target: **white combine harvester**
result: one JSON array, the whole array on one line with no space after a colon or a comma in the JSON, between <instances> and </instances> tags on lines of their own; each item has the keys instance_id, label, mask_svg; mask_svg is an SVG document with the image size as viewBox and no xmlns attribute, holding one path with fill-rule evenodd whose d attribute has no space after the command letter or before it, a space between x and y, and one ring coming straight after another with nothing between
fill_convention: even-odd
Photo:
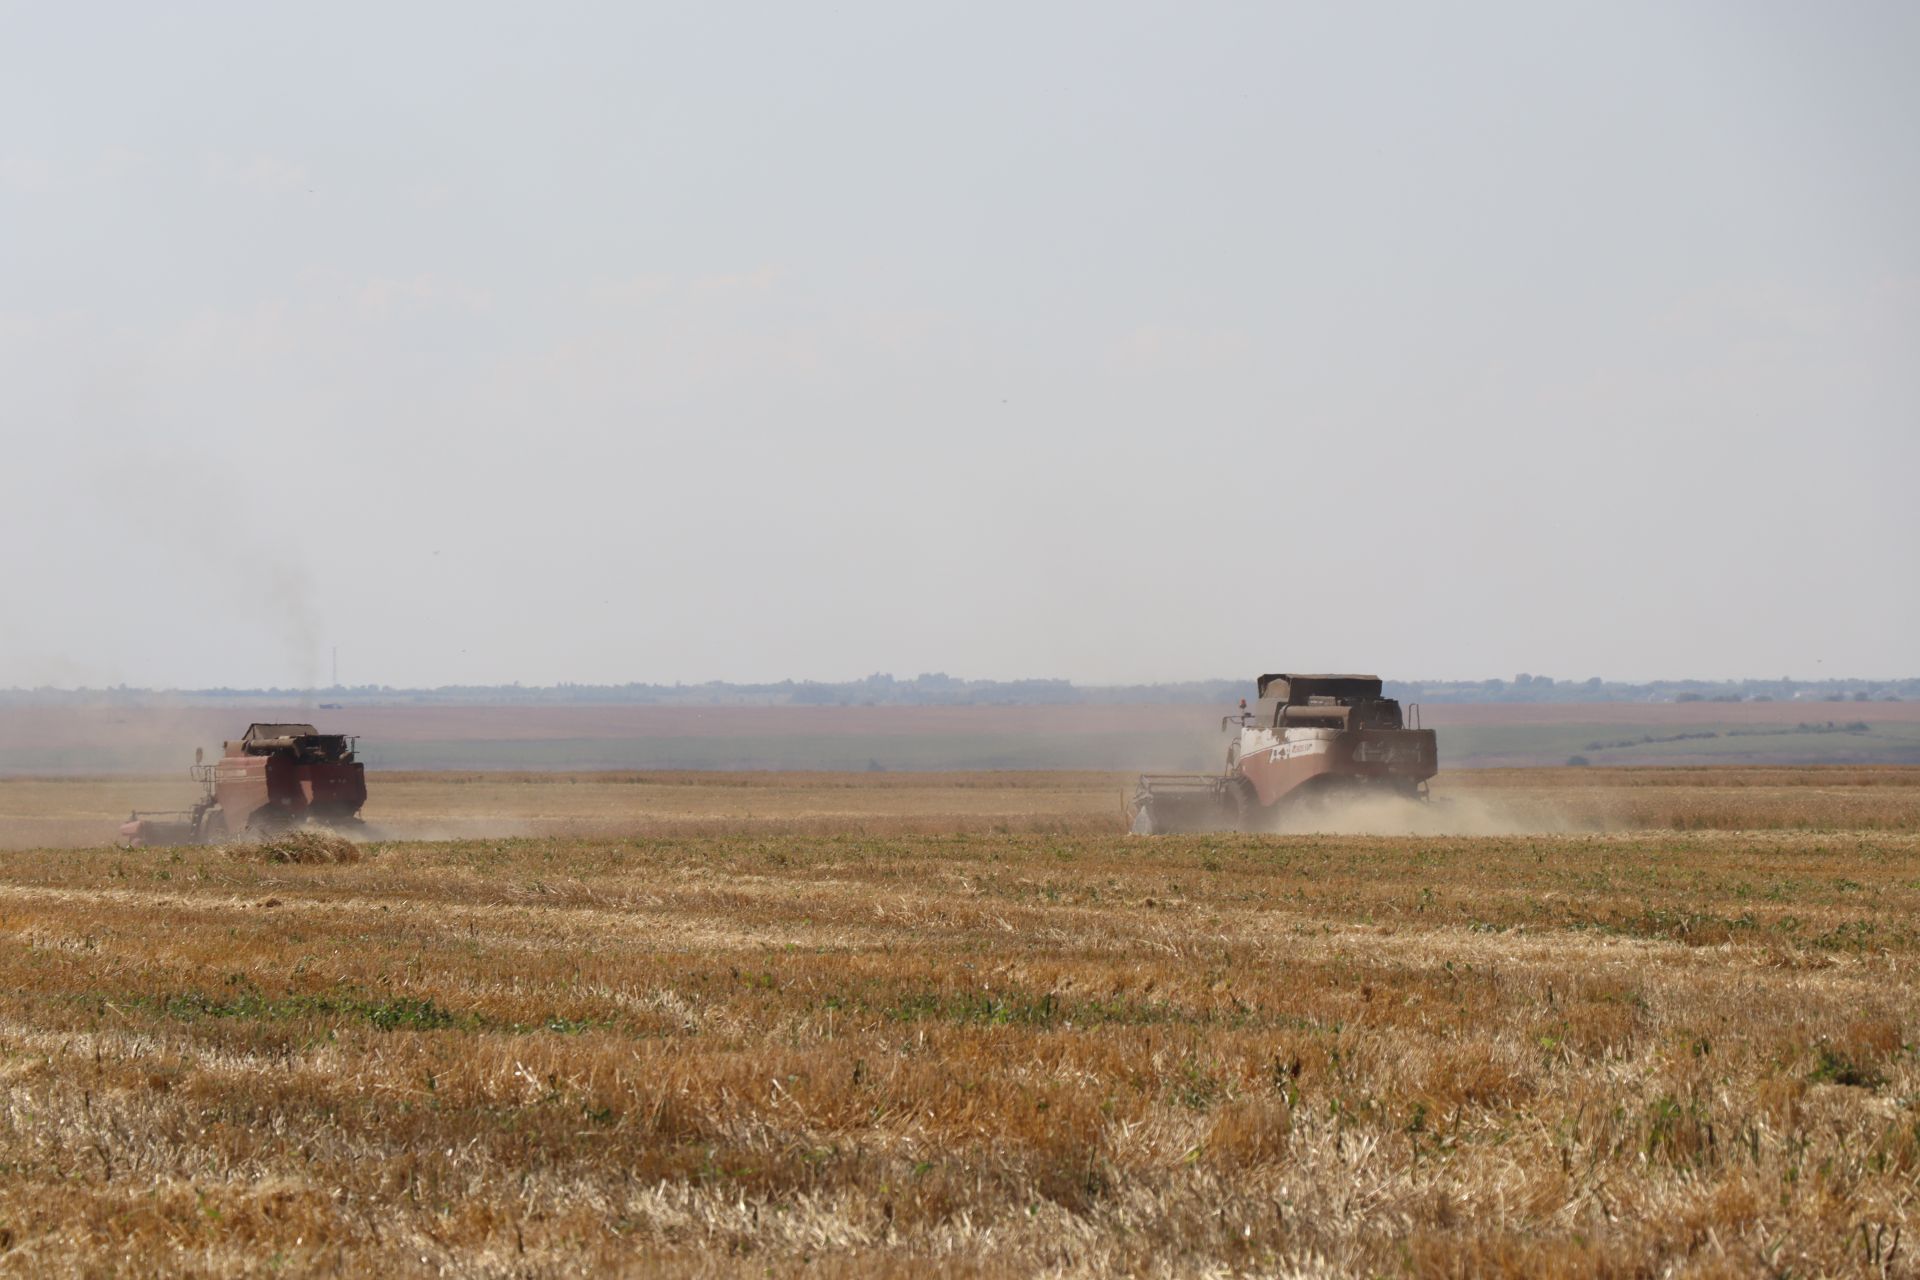
<instances>
[{"instance_id":1,"label":"white combine harvester","mask_svg":"<svg viewBox=\"0 0 1920 1280\"><path fill-rule=\"evenodd\" d=\"M1138 834L1224 830L1257 831L1272 825L1289 808L1343 795L1372 794L1425 799L1427 781L1438 771L1436 734L1418 727L1418 706L1411 706L1411 728L1398 701L1382 696L1382 679L1369 675L1307 675L1267 674L1257 680L1257 700L1251 708L1243 698L1239 714L1222 718L1222 729L1234 731L1221 775L1142 774L1131 805L1133 831Z\"/></svg>"}]
</instances>

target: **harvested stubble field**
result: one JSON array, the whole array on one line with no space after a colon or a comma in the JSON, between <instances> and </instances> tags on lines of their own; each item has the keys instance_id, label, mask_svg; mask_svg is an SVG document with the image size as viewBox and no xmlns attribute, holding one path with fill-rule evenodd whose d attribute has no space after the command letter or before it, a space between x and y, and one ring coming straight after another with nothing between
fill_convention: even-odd
<instances>
[{"instance_id":1,"label":"harvested stubble field","mask_svg":"<svg viewBox=\"0 0 1920 1280\"><path fill-rule=\"evenodd\" d=\"M1475 800L1506 815L1585 804L1620 829L1503 836L1124 837L1075 796L1113 796L1101 777L1011 791L976 777L922 790L925 813L967 818L948 834L918 829L882 779L817 778L783 801L709 799L715 825L427 842L373 842L340 860L276 861L258 849L0 852L0 1144L0 1271L559 1275L605 1269L678 1274L1913 1274L1920 1163L1920 815L1913 772L1845 770L1759 777L1511 776L1481 779ZM501 810L533 804L513 789L644 787L642 782L416 779L423 821L430 787L491 789ZM1766 831L1727 828L1743 800Z\"/></svg>"},{"instance_id":2,"label":"harvested stubble field","mask_svg":"<svg viewBox=\"0 0 1920 1280\"><path fill-rule=\"evenodd\" d=\"M853 773L660 771L575 773L571 772L370 772L371 799L364 815L374 836L397 839L521 836L681 836L767 833L833 835L1120 833L1133 774L1055 771ZM1407 824L1426 832L1468 834L1665 829L1920 830L1920 768L1893 766L1807 768L1483 769L1444 774L1433 786L1438 805ZM193 783L174 775L130 777L0 777L0 849L94 845L111 840L130 809L178 809L196 796Z\"/></svg>"}]
</instances>

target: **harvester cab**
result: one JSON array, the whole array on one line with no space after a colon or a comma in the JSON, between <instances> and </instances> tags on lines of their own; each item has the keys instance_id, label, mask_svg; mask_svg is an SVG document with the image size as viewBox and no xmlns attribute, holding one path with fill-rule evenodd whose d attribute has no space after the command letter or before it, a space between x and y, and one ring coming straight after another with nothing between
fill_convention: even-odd
<instances>
[{"instance_id":1,"label":"harvester cab","mask_svg":"<svg viewBox=\"0 0 1920 1280\"><path fill-rule=\"evenodd\" d=\"M1224 771L1218 775L1143 774L1131 802L1131 828L1138 835L1178 831L1257 830L1273 825L1285 811L1340 793L1367 792L1424 800L1427 780L1438 771L1435 733L1419 727L1417 704L1406 715L1398 701L1384 696L1381 678L1369 675L1295 675L1281 673L1258 677L1254 705L1241 701L1239 713L1222 718L1222 729L1230 733Z\"/></svg>"},{"instance_id":2,"label":"harvester cab","mask_svg":"<svg viewBox=\"0 0 1920 1280\"><path fill-rule=\"evenodd\" d=\"M136 811L119 831L133 847L220 842L231 833L270 834L304 822L339 828L356 828L366 797L364 767L356 758L357 739L346 735L322 734L307 723L255 723L237 740L226 741L222 758L209 765L198 750L191 775L203 785L202 797L191 810L162 813Z\"/></svg>"}]
</instances>

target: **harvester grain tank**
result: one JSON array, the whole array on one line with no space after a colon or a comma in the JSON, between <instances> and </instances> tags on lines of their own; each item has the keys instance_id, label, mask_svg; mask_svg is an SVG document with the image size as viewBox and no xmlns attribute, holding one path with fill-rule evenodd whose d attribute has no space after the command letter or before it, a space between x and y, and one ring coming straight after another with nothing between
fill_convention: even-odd
<instances>
[{"instance_id":1,"label":"harvester grain tank","mask_svg":"<svg viewBox=\"0 0 1920 1280\"><path fill-rule=\"evenodd\" d=\"M232 834L269 835L306 822L345 830L360 826L358 815L367 795L363 765L356 758L356 738L318 733L313 725L301 723L254 723L239 740L225 742L222 758L210 764L201 762L199 751L190 775L203 787L201 799L188 811L134 813L119 831L135 847L219 842Z\"/></svg>"},{"instance_id":2,"label":"harvester grain tank","mask_svg":"<svg viewBox=\"0 0 1920 1280\"><path fill-rule=\"evenodd\" d=\"M1278 822L1284 814L1320 799L1367 794L1425 799L1427 781L1437 772L1437 735L1419 727L1417 706L1410 727L1398 701L1384 696L1381 678L1369 675L1266 674L1258 678L1256 703L1222 719L1222 730L1231 732L1224 771L1218 775L1142 774L1132 801L1132 830L1140 834L1216 830L1257 830Z\"/></svg>"}]
</instances>

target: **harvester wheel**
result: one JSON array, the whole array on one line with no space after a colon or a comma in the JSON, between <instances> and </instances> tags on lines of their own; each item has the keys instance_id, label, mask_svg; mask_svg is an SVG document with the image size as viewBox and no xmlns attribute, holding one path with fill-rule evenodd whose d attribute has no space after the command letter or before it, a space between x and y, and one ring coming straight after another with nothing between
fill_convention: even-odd
<instances>
[{"instance_id":1,"label":"harvester wheel","mask_svg":"<svg viewBox=\"0 0 1920 1280\"><path fill-rule=\"evenodd\" d=\"M1243 776L1235 778L1229 783L1227 793L1235 830L1242 832L1253 832L1261 829L1267 813L1260 804L1258 794L1251 781Z\"/></svg>"},{"instance_id":2,"label":"harvester wheel","mask_svg":"<svg viewBox=\"0 0 1920 1280\"><path fill-rule=\"evenodd\" d=\"M243 832L247 839L256 841L276 838L285 833L295 824L293 818L282 810L270 806L256 811L249 819Z\"/></svg>"}]
</instances>

